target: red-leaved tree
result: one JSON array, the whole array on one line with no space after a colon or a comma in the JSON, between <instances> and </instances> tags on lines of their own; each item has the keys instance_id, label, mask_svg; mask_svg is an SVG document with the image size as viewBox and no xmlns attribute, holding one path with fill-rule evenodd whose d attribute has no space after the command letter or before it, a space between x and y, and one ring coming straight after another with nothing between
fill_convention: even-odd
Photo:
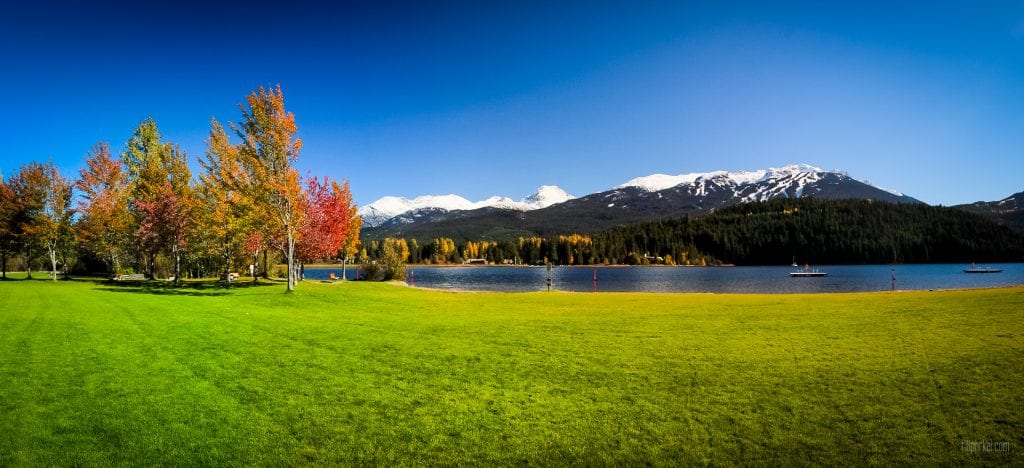
<instances>
[{"instance_id":1,"label":"red-leaved tree","mask_svg":"<svg viewBox=\"0 0 1024 468\"><path fill-rule=\"evenodd\" d=\"M261 233L257 231L252 231L245 239L243 249L245 253L252 257L253 272L253 282L257 282L256 267L258 264L259 256L264 246L265 242ZM263 267L264 271L263 274L266 275L265 269L267 267L265 263Z\"/></svg>"},{"instance_id":2,"label":"red-leaved tree","mask_svg":"<svg viewBox=\"0 0 1024 468\"><path fill-rule=\"evenodd\" d=\"M142 215L142 220L137 231L137 235L143 247L155 251L168 249L173 257L175 270L174 283L178 285L181 275L181 258L188 245L187 239L190 217L190 207L188 201L177 194L168 180L159 190L158 196L149 201L135 201L135 207Z\"/></svg>"},{"instance_id":3,"label":"red-leaved tree","mask_svg":"<svg viewBox=\"0 0 1024 468\"><path fill-rule=\"evenodd\" d=\"M344 245L352 225L351 209L352 199L347 182L340 185L326 177L322 181L314 176L307 180L306 198L304 206L306 221L300 232L297 248L298 257L308 261L334 259Z\"/></svg>"}]
</instances>

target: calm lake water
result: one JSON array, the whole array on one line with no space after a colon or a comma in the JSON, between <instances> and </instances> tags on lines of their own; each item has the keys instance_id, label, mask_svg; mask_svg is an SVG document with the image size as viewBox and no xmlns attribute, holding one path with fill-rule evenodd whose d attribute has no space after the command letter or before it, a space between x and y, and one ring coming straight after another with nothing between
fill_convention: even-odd
<instances>
[{"instance_id":1,"label":"calm lake water","mask_svg":"<svg viewBox=\"0 0 1024 468\"><path fill-rule=\"evenodd\" d=\"M825 265L812 268L829 273L827 277L809 278L790 278L789 273L798 269L788 266L720 267L555 267L551 269L552 290L593 292L595 271L597 276L596 291L760 293L839 292L890 290L894 269L897 289L912 290L991 287L1024 284L1024 263L984 265L1003 269L1002 273L968 274L962 270L970 265L958 264L897 265ZM413 266L407 268L407 282L414 282L417 287L460 290L503 291L540 291L546 289L547 269L543 267L435 267ZM306 268L306 279L327 279L330 273L341 276L340 268ZM355 279L355 270L350 268L346 273L348 279Z\"/></svg>"}]
</instances>

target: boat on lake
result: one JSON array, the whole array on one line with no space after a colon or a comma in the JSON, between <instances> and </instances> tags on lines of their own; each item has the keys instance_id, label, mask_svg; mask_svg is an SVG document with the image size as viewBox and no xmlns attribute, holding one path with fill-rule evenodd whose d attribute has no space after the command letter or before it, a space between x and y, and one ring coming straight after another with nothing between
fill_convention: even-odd
<instances>
[{"instance_id":1,"label":"boat on lake","mask_svg":"<svg viewBox=\"0 0 1024 468\"><path fill-rule=\"evenodd\" d=\"M1002 269L993 268L989 267L977 267L972 261L971 267L963 270L966 273L998 273L1002 272Z\"/></svg>"},{"instance_id":2,"label":"boat on lake","mask_svg":"<svg viewBox=\"0 0 1024 468\"><path fill-rule=\"evenodd\" d=\"M804 268L805 269L789 273L791 277L824 277L828 276L828 273L814 269L813 270L806 264Z\"/></svg>"}]
</instances>

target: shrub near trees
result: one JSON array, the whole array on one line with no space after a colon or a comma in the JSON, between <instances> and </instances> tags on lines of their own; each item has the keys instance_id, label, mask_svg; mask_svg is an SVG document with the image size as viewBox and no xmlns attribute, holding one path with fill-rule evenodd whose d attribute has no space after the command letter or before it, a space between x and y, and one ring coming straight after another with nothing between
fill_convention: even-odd
<instances>
[{"instance_id":1,"label":"shrub near trees","mask_svg":"<svg viewBox=\"0 0 1024 468\"><path fill-rule=\"evenodd\" d=\"M405 263L409 260L410 252L408 245L404 239L386 238L378 243L374 241L372 249L379 249L379 254L375 255L373 260L363 260L363 270L368 280L398 281L404 280L406 276Z\"/></svg>"},{"instance_id":2,"label":"shrub near trees","mask_svg":"<svg viewBox=\"0 0 1024 468\"><path fill-rule=\"evenodd\" d=\"M267 249L276 249L287 262L287 291L294 290L299 262L345 259L356 253L361 223L348 184L310 177L303 181L294 165L302 145L293 114L285 111L283 94L279 86L273 89L257 88L240 106L242 121L228 126L240 142L233 143L228 131L213 119L205 157L198 160L201 171L195 179L191 174L186 153L179 146L163 140L152 117L139 124L117 160L106 143L99 143L88 152L77 181L66 180L52 163L29 162L9 178L0 177L0 266L5 279L10 258L19 257L31 277L32 267L45 253L56 280L58 260L66 271L77 256L100 266L112 275L143 271L150 279L169 269L177 283L186 272L213 273L226 280L232 271L249 264L256 265L262 252L266 274Z\"/></svg>"}]
</instances>

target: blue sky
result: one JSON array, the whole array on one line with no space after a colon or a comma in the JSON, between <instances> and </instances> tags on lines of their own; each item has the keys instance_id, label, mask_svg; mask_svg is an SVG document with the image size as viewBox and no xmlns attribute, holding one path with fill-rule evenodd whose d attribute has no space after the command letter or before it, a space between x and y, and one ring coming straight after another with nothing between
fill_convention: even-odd
<instances>
[{"instance_id":1,"label":"blue sky","mask_svg":"<svg viewBox=\"0 0 1024 468\"><path fill-rule=\"evenodd\" d=\"M298 166L302 172L350 180L356 200L363 205L383 196L457 193L474 200L497 194L520 198L541 184L556 184L577 195L604 190L637 176L659 173L755 169L800 162L840 171L939 205L998 199L1024 189L1024 4L1013 2L891 4L863 2L751 3L695 2L370 2L355 4L141 2L95 6L85 3L5 6L0 18L0 79L4 84L0 170L8 175L26 161L53 159L64 171L77 172L89 147L103 139L119 150L139 121L153 115L165 137L195 156L203 153L211 116L223 122L239 119L237 105L255 86L282 84L288 109L296 114L304 146Z\"/></svg>"}]
</instances>

